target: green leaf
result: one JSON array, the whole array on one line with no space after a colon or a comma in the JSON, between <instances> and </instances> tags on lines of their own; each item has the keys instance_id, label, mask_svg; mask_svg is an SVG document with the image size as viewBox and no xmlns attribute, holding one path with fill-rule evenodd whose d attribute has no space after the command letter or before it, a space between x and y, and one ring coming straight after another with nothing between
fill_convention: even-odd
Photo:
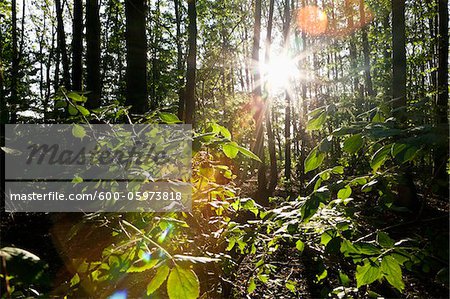
<instances>
[{"instance_id":1,"label":"green leaf","mask_svg":"<svg viewBox=\"0 0 450 299\"><path fill-rule=\"evenodd\" d=\"M325 246L336 236L336 232L334 230L330 229L321 234L321 242L319 242Z\"/></svg>"},{"instance_id":2,"label":"green leaf","mask_svg":"<svg viewBox=\"0 0 450 299\"><path fill-rule=\"evenodd\" d=\"M222 150L227 157L233 159L236 157L239 151L238 145L234 142L229 142L231 143L226 143L222 145Z\"/></svg>"},{"instance_id":3,"label":"green leaf","mask_svg":"<svg viewBox=\"0 0 450 299\"><path fill-rule=\"evenodd\" d=\"M57 108L63 108L67 107L67 102L65 101L60 101L56 102L54 107Z\"/></svg>"},{"instance_id":4,"label":"green leaf","mask_svg":"<svg viewBox=\"0 0 450 299\"><path fill-rule=\"evenodd\" d=\"M344 256L353 258L356 261L361 260L361 256L372 255L377 255L381 253L380 249L377 247L371 244L372 243L362 242L352 243L346 239L342 239L340 251L344 254Z\"/></svg>"},{"instance_id":5,"label":"green leaf","mask_svg":"<svg viewBox=\"0 0 450 299\"><path fill-rule=\"evenodd\" d=\"M253 277L251 278L250 278L248 287L247 288L247 293L250 294L254 292L256 288L256 284Z\"/></svg>"},{"instance_id":6,"label":"green leaf","mask_svg":"<svg viewBox=\"0 0 450 299\"><path fill-rule=\"evenodd\" d=\"M224 137L229 139L231 138L231 134L228 129L222 126L220 126L220 132Z\"/></svg>"},{"instance_id":7,"label":"green leaf","mask_svg":"<svg viewBox=\"0 0 450 299\"><path fill-rule=\"evenodd\" d=\"M72 278L70 281L70 287L74 287L75 285L79 284L80 280L80 278L77 272Z\"/></svg>"},{"instance_id":8,"label":"green leaf","mask_svg":"<svg viewBox=\"0 0 450 299\"><path fill-rule=\"evenodd\" d=\"M245 156L255 160L259 162L262 162L259 157L249 150L243 147L239 146L237 146L237 147L241 153Z\"/></svg>"},{"instance_id":9,"label":"green leaf","mask_svg":"<svg viewBox=\"0 0 450 299\"><path fill-rule=\"evenodd\" d=\"M382 270L387 281L394 287L398 290L401 291L403 290L405 286L402 277L402 272L399 264L395 258L390 255L386 255L381 262L381 270Z\"/></svg>"},{"instance_id":10,"label":"green leaf","mask_svg":"<svg viewBox=\"0 0 450 299\"><path fill-rule=\"evenodd\" d=\"M321 113L318 116L313 118L308 121L306 128L308 130L317 130L321 129L323 125L326 122L327 114L325 111Z\"/></svg>"},{"instance_id":11,"label":"green leaf","mask_svg":"<svg viewBox=\"0 0 450 299\"><path fill-rule=\"evenodd\" d=\"M309 196L302 205L300 209L301 216L303 222L308 222L311 217L315 214L318 209L320 202L318 197L316 196Z\"/></svg>"},{"instance_id":12,"label":"green leaf","mask_svg":"<svg viewBox=\"0 0 450 299\"><path fill-rule=\"evenodd\" d=\"M156 291L163 283L167 278L168 274L169 276L170 269L167 265L163 265L158 268L158 269L155 275L147 286L147 295L149 295Z\"/></svg>"},{"instance_id":13,"label":"green leaf","mask_svg":"<svg viewBox=\"0 0 450 299\"><path fill-rule=\"evenodd\" d=\"M75 124L72 128L72 135L77 138L83 139L86 135L86 131L85 130L82 126Z\"/></svg>"},{"instance_id":14,"label":"green leaf","mask_svg":"<svg viewBox=\"0 0 450 299\"><path fill-rule=\"evenodd\" d=\"M75 175L71 182L77 184L83 182L83 178L77 175Z\"/></svg>"},{"instance_id":15,"label":"green leaf","mask_svg":"<svg viewBox=\"0 0 450 299\"><path fill-rule=\"evenodd\" d=\"M346 186L338 191L337 196L340 199L346 199L350 197L352 193L352 190L350 186L348 185L346 185Z\"/></svg>"},{"instance_id":16,"label":"green leaf","mask_svg":"<svg viewBox=\"0 0 450 299\"><path fill-rule=\"evenodd\" d=\"M68 106L68 110L69 114L74 116L78 114L78 110L72 105L71 104Z\"/></svg>"},{"instance_id":17,"label":"green leaf","mask_svg":"<svg viewBox=\"0 0 450 299\"><path fill-rule=\"evenodd\" d=\"M296 287L297 283L294 281L288 280L285 284L286 288L290 291L292 292L296 292Z\"/></svg>"},{"instance_id":18,"label":"green leaf","mask_svg":"<svg viewBox=\"0 0 450 299\"><path fill-rule=\"evenodd\" d=\"M67 97L76 102L86 102L87 98L75 92L69 92L67 95Z\"/></svg>"},{"instance_id":19,"label":"green leaf","mask_svg":"<svg viewBox=\"0 0 450 299\"><path fill-rule=\"evenodd\" d=\"M371 160L370 165L374 172L376 172L384 163L389 157L390 152L391 150L392 144L390 144L380 148L373 156Z\"/></svg>"},{"instance_id":20,"label":"green leaf","mask_svg":"<svg viewBox=\"0 0 450 299\"><path fill-rule=\"evenodd\" d=\"M371 121L374 123L379 123L384 121L385 120L381 113L379 112L381 111L377 111L375 115L373 117Z\"/></svg>"},{"instance_id":21,"label":"green leaf","mask_svg":"<svg viewBox=\"0 0 450 299\"><path fill-rule=\"evenodd\" d=\"M170 273L167 283L167 291L170 299L194 299L199 297L200 291L200 287L198 278L194 272L189 269L185 269L179 266L175 266Z\"/></svg>"},{"instance_id":22,"label":"green leaf","mask_svg":"<svg viewBox=\"0 0 450 299\"><path fill-rule=\"evenodd\" d=\"M348 138L344 141L343 150L351 154L354 154L358 152L362 147L364 143L364 139L363 139L361 134L357 134Z\"/></svg>"},{"instance_id":23,"label":"green leaf","mask_svg":"<svg viewBox=\"0 0 450 299\"><path fill-rule=\"evenodd\" d=\"M337 174L343 174L344 172L344 167L342 166L336 166L332 168L332 173Z\"/></svg>"},{"instance_id":24,"label":"green leaf","mask_svg":"<svg viewBox=\"0 0 450 299\"><path fill-rule=\"evenodd\" d=\"M324 279L328 276L328 273L327 269L323 269L323 271L319 274L316 275L316 278L318 282L319 282Z\"/></svg>"},{"instance_id":25,"label":"green leaf","mask_svg":"<svg viewBox=\"0 0 450 299\"><path fill-rule=\"evenodd\" d=\"M269 281L269 276L266 274L258 274L257 277L262 283L267 283L268 279Z\"/></svg>"},{"instance_id":26,"label":"green leaf","mask_svg":"<svg viewBox=\"0 0 450 299\"><path fill-rule=\"evenodd\" d=\"M325 153L321 152L319 152L317 148L314 148L309 154L305 160L305 173L317 169L322 163L325 157Z\"/></svg>"},{"instance_id":27,"label":"green leaf","mask_svg":"<svg viewBox=\"0 0 450 299\"><path fill-rule=\"evenodd\" d=\"M350 278L345 273L341 272L339 272L339 278L343 286L349 286L350 282Z\"/></svg>"},{"instance_id":28,"label":"green leaf","mask_svg":"<svg viewBox=\"0 0 450 299\"><path fill-rule=\"evenodd\" d=\"M395 242L391 239L387 233L383 232L378 232L377 235L377 243L381 246L385 248L391 248L393 247Z\"/></svg>"},{"instance_id":29,"label":"green leaf","mask_svg":"<svg viewBox=\"0 0 450 299\"><path fill-rule=\"evenodd\" d=\"M157 264L160 262L158 259L153 259L141 266L132 265L130 268L128 268L126 272L129 273L140 273L148 270L153 268Z\"/></svg>"},{"instance_id":30,"label":"green leaf","mask_svg":"<svg viewBox=\"0 0 450 299\"><path fill-rule=\"evenodd\" d=\"M356 276L357 286L358 288L364 285L367 285L372 283L383 276L381 269L377 263L372 263L368 260L366 259L363 266L357 266L356 272Z\"/></svg>"},{"instance_id":31,"label":"green leaf","mask_svg":"<svg viewBox=\"0 0 450 299\"><path fill-rule=\"evenodd\" d=\"M86 108L80 105L76 105L77 110L84 116L88 116L90 113Z\"/></svg>"},{"instance_id":32,"label":"green leaf","mask_svg":"<svg viewBox=\"0 0 450 299\"><path fill-rule=\"evenodd\" d=\"M227 248L224 250L228 251L232 250L234 247L236 243L236 239L237 238L233 237L227 242L229 242Z\"/></svg>"},{"instance_id":33,"label":"green leaf","mask_svg":"<svg viewBox=\"0 0 450 299\"><path fill-rule=\"evenodd\" d=\"M296 249L300 251L300 252L304 252L303 251L305 247L304 241L303 243L301 240L297 240L296 245Z\"/></svg>"},{"instance_id":34,"label":"green leaf","mask_svg":"<svg viewBox=\"0 0 450 299\"><path fill-rule=\"evenodd\" d=\"M169 124L179 123L181 122L178 117L174 114L166 112L159 112L158 115L162 122Z\"/></svg>"},{"instance_id":35,"label":"green leaf","mask_svg":"<svg viewBox=\"0 0 450 299\"><path fill-rule=\"evenodd\" d=\"M395 159L401 163L405 163L414 159L419 151L419 148L410 145L404 144L397 144L397 143L392 146L392 152L391 150L392 156L396 158Z\"/></svg>"}]
</instances>

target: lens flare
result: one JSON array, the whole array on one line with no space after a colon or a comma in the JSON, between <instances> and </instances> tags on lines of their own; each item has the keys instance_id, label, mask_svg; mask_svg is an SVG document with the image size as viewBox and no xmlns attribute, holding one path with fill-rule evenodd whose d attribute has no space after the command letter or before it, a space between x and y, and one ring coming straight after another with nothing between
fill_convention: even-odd
<instances>
[{"instance_id":1,"label":"lens flare","mask_svg":"<svg viewBox=\"0 0 450 299\"><path fill-rule=\"evenodd\" d=\"M142 259L143 261L147 263L151 260L152 254L149 252L145 252L144 254L143 252Z\"/></svg>"},{"instance_id":2,"label":"lens flare","mask_svg":"<svg viewBox=\"0 0 450 299\"><path fill-rule=\"evenodd\" d=\"M119 290L117 291L107 298L110 299L127 299L127 291L125 290Z\"/></svg>"},{"instance_id":3,"label":"lens flare","mask_svg":"<svg viewBox=\"0 0 450 299\"><path fill-rule=\"evenodd\" d=\"M298 63L296 59L292 58L287 55L283 54L277 54L273 53L270 57L270 61L261 65L261 70L267 90L271 93L276 93L280 91L284 91L291 87L292 80L296 79L299 75Z\"/></svg>"},{"instance_id":4,"label":"lens flare","mask_svg":"<svg viewBox=\"0 0 450 299\"><path fill-rule=\"evenodd\" d=\"M297 26L304 32L312 36L317 36L322 34L326 32L328 24L328 19L326 13L322 10L316 6L305 6L298 11L297 16Z\"/></svg>"},{"instance_id":5,"label":"lens flare","mask_svg":"<svg viewBox=\"0 0 450 299\"><path fill-rule=\"evenodd\" d=\"M164 230L158 238L158 242L161 243L165 241L163 240L165 240L167 236L170 232L172 230L173 226L170 222L167 227L167 228L164 229Z\"/></svg>"}]
</instances>

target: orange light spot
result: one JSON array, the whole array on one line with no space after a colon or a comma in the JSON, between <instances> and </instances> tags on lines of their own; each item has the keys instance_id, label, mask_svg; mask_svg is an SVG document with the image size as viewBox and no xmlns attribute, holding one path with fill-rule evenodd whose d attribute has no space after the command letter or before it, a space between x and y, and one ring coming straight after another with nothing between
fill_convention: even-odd
<instances>
[{"instance_id":1,"label":"orange light spot","mask_svg":"<svg viewBox=\"0 0 450 299\"><path fill-rule=\"evenodd\" d=\"M310 35L315 36L323 34L327 30L328 20L326 13L322 10L316 6L307 6L300 9L297 14L297 25L301 30Z\"/></svg>"}]
</instances>

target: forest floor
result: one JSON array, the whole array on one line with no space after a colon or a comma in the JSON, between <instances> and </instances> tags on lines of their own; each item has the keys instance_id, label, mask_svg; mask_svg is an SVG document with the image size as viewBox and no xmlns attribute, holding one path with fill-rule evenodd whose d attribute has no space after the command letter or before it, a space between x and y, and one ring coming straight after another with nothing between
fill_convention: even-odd
<instances>
[{"instance_id":1,"label":"forest floor","mask_svg":"<svg viewBox=\"0 0 450 299\"><path fill-rule=\"evenodd\" d=\"M44 260L49 262L49 274L54 280L54 286L71 279L70 269L66 269L65 262L60 258L61 254L67 254L71 257L73 252L78 252L82 255L88 253L92 259L101 255L101 251L93 252L95 248L103 248L108 240L101 237L103 233L100 227L91 228L92 235L86 232L85 238L78 243L65 244L61 236L66 235L71 228L71 223L80 220L81 214L75 213L68 215L32 214L9 214L2 212L1 216L1 238L2 246L13 245L34 252ZM247 294L248 282L254 271L255 256L249 254L243 258L236 271L235 280L230 282L233 287L234 298L320 298L322 287L333 288L331 285L325 286L317 283L312 264L318 257L314 251L306 250L301 254L292 244L283 243L277 251L267 259L266 263L277 267L266 284L259 283L252 295ZM399 225L401 218L393 212L382 219L375 219L374 215L365 215L357 221L362 221L367 228L368 232L377 230L373 224L384 220L384 226L398 225L390 231L393 235L398 234L405 236L432 236L437 233L448 234L449 226L449 203L431 199L422 214L421 221L404 221L405 225ZM419 276L415 273L405 271L404 276L406 288L402 298L448 298L449 290L441 285L437 285L431 277ZM255 186L254 182L249 181L241 187L241 196L246 196L253 193ZM398 294L384 283L375 286L375 290L383 290L384 294L391 292L392 298L399 298ZM285 190L277 189L276 196L286 196ZM287 283L295 287L295 291L291 291L286 287ZM444 238L441 242L448 242L448 238Z\"/></svg>"}]
</instances>

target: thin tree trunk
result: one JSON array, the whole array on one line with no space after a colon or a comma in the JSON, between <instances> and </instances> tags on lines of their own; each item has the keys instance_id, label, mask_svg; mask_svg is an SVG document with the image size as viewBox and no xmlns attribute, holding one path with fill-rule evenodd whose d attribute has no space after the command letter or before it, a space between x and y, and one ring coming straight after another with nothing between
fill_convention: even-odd
<instances>
[{"instance_id":1,"label":"thin tree trunk","mask_svg":"<svg viewBox=\"0 0 450 299\"><path fill-rule=\"evenodd\" d=\"M3 65L3 61L0 61L0 125L6 124L8 121L8 113L5 96L4 87L4 76L3 71L4 67ZM0 27L0 57L3 57L3 33Z\"/></svg>"},{"instance_id":2,"label":"thin tree trunk","mask_svg":"<svg viewBox=\"0 0 450 299\"><path fill-rule=\"evenodd\" d=\"M145 0L126 0L125 3L126 25L126 48L127 52L126 79L126 105L131 105L131 113L142 114L148 111L147 74L147 50L146 25L146 9Z\"/></svg>"},{"instance_id":3,"label":"thin tree trunk","mask_svg":"<svg viewBox=\"0 0 450 299\"><path fill-rule=\"evenodd\" d=\"M154 38L152 46L152 58L151 62L152 66L152 80L151 85L150 108L152 111L156 110L159 104L159 97L158 90L160 74L159 48L160 40L161 40L160 33L161 28L160 21L160 0L157 0L156 3L155 16L153 17L154 21L153 32L153 36Z\"/></svg>"},{"instance_id":4,"label":"thin tree trunk","mask_svg":"<svg viewBox=\"0 0 450 299\"><path fill-rule=\"evenodd\" d=\"M178 84L179 84L178 89L178 117L180 120L184 120L185 103L184 100L184 88L183 67L183 58L181 28L181 13L180 4L181 6L180 0L173 0L174 2L175 13L176 25L176 35L177 57L177 73L179 77Z\"/></svg>"},{"instance_id":5,"label":"thin tree trunk","mask_svg":"<svg viewBox=\"0 0 450 299\"><path fill-rule=\"evenodd\" d=\"M448 119L448 49L449 45L448 36L448 23L449 19L448 12L448 0L439 0L439 28L438 51L438 72L437 76L438 84L438 91L436 107L437 109L437 121L438 125L442 126L442 136L445 136L447 142L444 142L442 147L436 149L434 160L435 175L442 185L440 192L444 200L448 200L449 188L448 190L449 178L446 172L446 163L448 159L448 138L449 134Z\"/></svg>"},{"instance_id":6,"label":"thin tree trunk","mask_svg":"<svg viewBox=\"0 0 450 299\"><path fill-rule=\"evenodd\" d=\"M12 0L12 55L11 78L11 88L10 111L10 117L9 122L14 124L17 120L17 116L18 92L18 80L19 62L17 38L17 9L16 0Z\"/></svg>"},{"instance_id":7,"label":"thin tree trunk","mask_svg":"<svg viewBox=\"0 0 450 299\"><path fill-rule=\"evenodd\" d=\"M270 163L270 175L267 193L270 196L272 196L277 184L278 179L278 175L276 155L275 139L270 115L271 111L271 105L266 105L265 115L266 127L268 138L268 144ZM266 44L266 49L265 60L267 64L270 59L270 51L272 40L273 15L274 9L274 0L270 0L269 7L268 25L267 29ZM270 98L268 102L270 103Z\"/></svg>"},{"instance_id":8,"label":"thin tree trunk","mask_svg":"<svg viewBox=\"0 0 450 299\"><path fill-rule=\"evenodd\" d=\"M354 32L353 9L349 2L349 0L345 0L345 3L344 3L347 20L348 31L350 32L349 41L350 66L351 66L350 74L351 74L353 85L353 92L356 92L358 89L358 80L357 75L358 77L357 66L357 53L356 46L354 40Z\"/></svg>"},{"instance_id":9,"label":"thin tree trunk","mask_svg":"<svg viewBox=\"0 0 450 299\"><path fill-rule=\"evenodd\" d=\"M449 45L448 34L448 22L449 18L448 13L448 0L439 0L439 21L438 58L438 87L437 108L438 124L448 124L448 49Z\"/></svg>"},{"instance_id":10,"label":"thin tree trunk","mask_svg":"<svg viewBox=\"0 0 450 299\"><path fill-rule=\"evenodd\" d=\"M371 76L370 67L370 51L368 39L366 20L365 8L364 4L364 0L360 0L359 6L360 12L360 16L362 29L362 41L364 60L364 68L365 78L367 93L370 96L374 96L375 94L373 89L373 85Z\"/></svg>"},{"instance_id":11,"label":"thin tree trunk","mask_svg":"<svg viewBox=\"0 0 450 299\"><path fill-rule=\"evenodd\" d=\"M57 21L57 33L58 51L60 52L63 69L63 84L67 89L71 89L70 84L70 80L69 63L67 51L66 46L65 32L64 28L63 11L63 7L61 4L61 0L55 0L56 11Z\"/></svg>"},{"instance_id":12,"label":"thin tree trunk","mask_svg":"<svg viewBox=\"0 0 450 299\"><path fill-rule=\"evenodd\" d=\"M196 104L195 92L196 80L196 65L197 43L197 21L196 0L188 0L188 17L189 21L188 30L188 44L187 71L186 78L185 101L185 123L194 125L194 115Z\"/></svg>"},{"instance_id":13,"label":"thin tree trunk","mask_svg":"<svg viewBox=\"0 0 450 299\"><path fill-rule=\"evenodd\" d=\"M101 76L100 35L99 0L87 0L86 17L86 30L87 52L87 58L86 62L87 68L87 91L89 91L87 104L85 105L89 108L96 108L100 106L101 92Z\"/></svg>"},{"instance_id":14,"label":"thin tree trunk","mask_svg":"<svg viewBox=\"0 0 450 299\"><path fill-rule=\"evenodd\" d=\"M83 0L74 0L74 7L73 12L74 16L73 21L73 28L72 51L72 89L76 91L82 91L82 56L83 46L82 42L83 24Z\"/></svg>"},{"instance_id":15,"label":"thin tree trunk","mask_svg":"<svg viewBox=\"0 0 450 299\"><path fill-rule=\"evenodd\" d=\"M291 181L291 99L290 95L286 89L286 96L285 119L285 177L286 181ZM284 11L284 23L283 34L285 47L287 47L288 42L288 38L290 27L290 11L289 2L290 1L286 0Z\"/></svg>"},{"instance_id":16,"label":"thin tree trunk","mask_svg":"<svg viewBox=\"0 0 450 299\"><path fill-rule=\"evenodd\" d=\"M40 33L40 37L38 33L37 35L39 36L38 41L39 39L39 58L40 56L39 62L40 66L39 67L39 83L40 99L43 105L45 101L44 84L44 75L43 71L44 65L44 57L43 52L45 36L44 32L46 31L46 15L44 11L43 20L43 24L42 28L39 29ZM43 109L43 115L44 123L47 119L47 113L46 109Z\"/></svg>"},{"instance_id":17,"label":"thin tree trunk","mask_svg":"<svg viewBox=\"0 0 450 299\"><path fill-rule=\"evenodd\" d=\"M406 113L406 44L405 21L405 0L392 0L392 34L393 56L392 63L393 61L393 80L392 84L393 102L394 115L400 123L404 123L406 119L405 111Z\"/></svg>"},{"instance_id":18,"label":"thin tree trunk","mask_svg":"<svg viewBox=\"0 0 450 299\"><path fill-rule=\"evenodd\" d=\"M261 76L259 66L260 39L261 29L261 0L255 0L254 25L254 31L252 51L252 58L255 68L253 71L253 81L254 83L252 95L252 106L254 110L253 118L254 118L256 130L256 138L253 150L262 162L258 163L258 174L257 172L258 184L257 197L261 205L268 205L267 188L266 167L264 153L264 129L263 124L265 112L265 104L262 99L262 95Z\"/></svg>"},{"instance_id":19,"label":"thin tree trunk","mask_svg":"<svg viewBox=\"0 0 450 299\"><path fill-rule=\"evenodd\" d=\"M52 33L51 34L52 37L51 42L51 46L48 57L46 65L46 92L45 99L43 105L44 111L47 111L49 106L51 90L51 67L55 50L55 33L54 26L51 26Z\"/></svg>"}]
</instances>

